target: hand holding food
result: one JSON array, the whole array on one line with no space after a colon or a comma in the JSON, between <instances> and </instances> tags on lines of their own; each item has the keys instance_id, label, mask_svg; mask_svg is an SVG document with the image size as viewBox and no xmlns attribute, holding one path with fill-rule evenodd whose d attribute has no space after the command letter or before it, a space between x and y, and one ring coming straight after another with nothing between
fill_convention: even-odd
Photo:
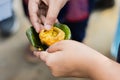
<instances>
[{"instance_id":1,"label":"hand holding food","mask_svg":"<svg viewBox=\"0 0 120 80\"><path fill-rule=\"evenodd\" d=\"M44 30L44 29L39 33L37 33L33 27L30 27L26 32L26 34L29 40L33 47L37 48L37 50L45 50L45 49L53 44L62 40L69 39L71 38L71 32L68 26L64 24L56 23L56 24L52 26L54 27L49 30Z\"/></svg>"}]
</instances>

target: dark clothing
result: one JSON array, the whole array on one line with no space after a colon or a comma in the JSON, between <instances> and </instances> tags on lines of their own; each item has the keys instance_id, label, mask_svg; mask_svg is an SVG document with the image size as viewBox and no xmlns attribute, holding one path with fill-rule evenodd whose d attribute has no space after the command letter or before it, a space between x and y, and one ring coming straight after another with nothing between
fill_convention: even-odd
<instances>
[{"instance_id":1,"label":"dark clothing","mask_svg":"<svg viewBox=\"0 0 120 80\"><path fill-rule=\"evenodd\" d=\"M66 17L68 13L67 12L69 8L69 2L63 7L58 16L58 19L60 22L65 24L68 25L71 30L72 34L72 39L75 40L82 42L85 36L87 24L88 24L89 17L92 10L94 8L95 2L94 0L87 0L85 4L85 1L83 6L83 2L81 6L79 6L78 5L80 12L81 10L81 14L79 14L84 16L80 19L74 20L68 20ZM71 16L74 17L78 15L76 15ZM87 14L86 15L82 14L83 13ZM75 1L77 0L73 0ZM84 7L86 8L83 8Z\"/></svg>"}]
</instances>

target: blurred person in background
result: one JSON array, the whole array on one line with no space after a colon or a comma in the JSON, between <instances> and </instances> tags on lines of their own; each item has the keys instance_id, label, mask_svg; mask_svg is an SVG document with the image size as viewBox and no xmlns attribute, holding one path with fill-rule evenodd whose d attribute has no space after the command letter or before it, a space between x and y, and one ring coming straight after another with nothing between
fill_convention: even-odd
<instances>
[{"instance_id":1,"label":"blurred person in background","mask_svg":"<svg viewBox=\"0 0 120 80\"><path fill-rule=\"evenodd\" d=\"M3 38L9 37L11 35L16 32L17 32L18 28L19 28L19 24L14 11L13 8L13 0L0 0L0 12L1 10L0 15L0 33Z\"/></svg>"},{"instance_id":2,"label":"blurred person in background","mask_svg":"<svg viewBox=\"0 0 120 80\"><path fill-rule=\"evenodd\" d=\"M72 34L72 39L77 41L82 42L85 36L87 25L89 19L90 13L91 15L92 10L102 10L113 7L114 3L114 0L69 0L65 5L63 8L62 7L58 15L54 15L51 17L55 16L53 17L57 17L59 22L68 25L71 30ZM29 19L28 6L28 0L23 0L23 2L25 13L28 17ZM39 0L38 1L38 2L36 2L35 6L38 6L39 5L38 11L38 13L41 5L43 6L41 7L43 10L45 10L43 9L48 10L44 2L45 1L41 1L41 4L38 4L37 3L39 3L39 2ZM38 23L33 21L32 22L32 23L34 26L37 32L41 32L39 31L40 29L40 25L38 28L39 22L37 26L35 23ZM54 22L50 22L52 23L48 24L47 28L48 28L52 25L50 24L54 24ZM36 10L35 8L37 7L32 7L34 5L31 5L30 6L31 9L34 8L34 10ZM29 59L33 58L32 57L31 55L31 58L30 57L29 55L28 57ZM52 20L51 18L51 21L55 21L54 19ZM30 1L32 2L33 1L34 3L34 0ZM46 14L42 14L45 15L46 17ZM52 14L52 9L51 12ZM30 19L33 20L35 19ZM46 11L42 11L44 12Z\"/></svg>"}]
</instances>

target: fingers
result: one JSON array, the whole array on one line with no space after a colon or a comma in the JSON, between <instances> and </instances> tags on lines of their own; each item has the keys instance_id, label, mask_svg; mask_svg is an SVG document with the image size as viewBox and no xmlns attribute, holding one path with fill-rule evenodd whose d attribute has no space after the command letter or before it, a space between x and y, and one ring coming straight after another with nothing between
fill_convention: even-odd
<instances>
[{"instance_id":1,"label":"fingers","mask_svg":"<svg viewBox=\"0 0 120 80\"><path fill-rule=\"evenodd\" d=\"M47 52L51 53L59 51L62 51L64 49L64 45L63 41L59 41L61 42L58 42L50 46L47 50Z\"/></svg>"},{"instance_id":2,"label":"fingers","mask_svg":"<svg viewBox=\"0 0 120 80\"><path fill-rule=\"evenodd\" d=\"M45 62L46 62L47 57L51 54L47 53L49 52L43 51L40 52L34 51L34 55L39 58Z\"/></svg>"},{"instance_id":3,"label":"fingers","mask_svg":"<svg viewBox=\"0 0 120 80\"><path fill-rule=\"evenodd\" d=\"M51 29L51 28L53 25L57 20L58 12L59 14L60 10L65 4L67 0L63 1L59 0L58 1L54 0L46 1L48 0L41 0L43 1L39 0L29 0L29 10L31 22L33 25L36 31L39 33L42 28L43 30L43 28L48 30ZM40 17L42 16L41 15L45 16L45 19ZM56 5L58 6L55 6Z\"/></svg>"},{"instance_id":4,"label":"fingers","mask_svg":"<svg viewBox=\"0 0 120 80\"><path fill-rule=\"evenodd\" d=\"M38 14L37 16L38 10L38 8L39 0L29 0L29 7L28 5L30 16L31 22L35 28L35 29L39 34L40 28L41 27L43 26L40 25L41 21L39 19Z\"/></svg>"},{"instance_id":5,"label":"fingers","mask_svg":"<svg viewBox=\"0 0 120 80\"><path fill-rule=\"evenodd\" d=\"M50 4L49 2L49 6L48 11L46 16L45 25L44 24L45 28L46 29L52 28L50 27L56 22L58 14L60 10L60 7L59 6L55 7L55 5L52 1ZM57 4L56 3L56 5L57 5Z\"/></svg>"},{"instance_id":6,"label":"fingers","mask_svg":"<svg viewBox=\"0 0 120 80\"><path fill-rule=\"evenodd\" d=\"M45 25L41 25L43 26L42 29L50 30L52 26L50 25L48 25L44 24ZM44 23L45 23L45 16L41 15L40 17L43 24ZM44 27L45 26L47 27Z\"/></svg>"}]
</instances>

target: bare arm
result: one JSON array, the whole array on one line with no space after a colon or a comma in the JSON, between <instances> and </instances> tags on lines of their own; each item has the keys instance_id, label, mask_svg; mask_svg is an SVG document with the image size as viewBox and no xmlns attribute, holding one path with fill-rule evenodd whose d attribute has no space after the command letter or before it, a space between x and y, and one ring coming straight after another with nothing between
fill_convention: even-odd
<instances>
[{"instance_id":1,"label":"bare arm","mask_svg":"<svg viewBox=\"0 0 120 80\"><path fill-rule=\"evenodd\" d=\"M113 61L102 55L100 56L98 56L97 59L94 59L96 60L92 62L95 64L91 64L91 72L90 70L91 74L90 75L93 80L120 80L120 64L116 63L118 62Z\"/></svg>"}]
</instances>

